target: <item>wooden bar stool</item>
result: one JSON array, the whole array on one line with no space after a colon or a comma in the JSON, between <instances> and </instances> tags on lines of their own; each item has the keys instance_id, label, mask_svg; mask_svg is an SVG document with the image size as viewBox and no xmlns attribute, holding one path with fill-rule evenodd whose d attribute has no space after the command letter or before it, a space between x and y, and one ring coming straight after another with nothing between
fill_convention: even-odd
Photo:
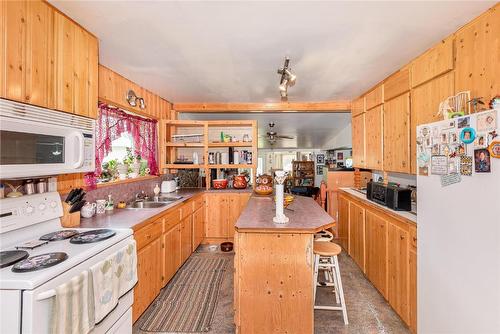
<instances>
[{"instance_id":1,"label":"wooden bar stool","mask_svg":"<svg viewBox=\"0 0 500 334\"><path fill-rule=\"evenodd\" d=\"M329 310L337 310L342 311L345 325L348 325L348 319L344 295L338 260L338 256L341 252L341 247L334 243L330 242L314 241L314 248L315 263L314 268L314 309ZM330 278L330 282L326 282L328 286L333 285L335 290L336 303L341 305L339 306L329 306L315 305L316 295L318 280L318 274L320 269L324 270L329 274L324 276L328 279L328 275Z\"/></svg>"}]
</instances>

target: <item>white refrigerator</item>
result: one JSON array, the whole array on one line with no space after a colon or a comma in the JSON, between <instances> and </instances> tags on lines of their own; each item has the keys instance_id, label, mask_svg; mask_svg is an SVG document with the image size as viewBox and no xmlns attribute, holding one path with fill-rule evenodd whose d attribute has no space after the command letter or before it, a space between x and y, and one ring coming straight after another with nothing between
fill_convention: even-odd
<instances>
[{"instance_id":1,"label":"white refrigerator","mask_svg":"<svg viewBox=\"0 0 500 334\"><path fill-rule=\"evenodd\" d=\"M491 110L464 117L418 126L416 131L417 143L417 223L418 231L417 276L418 333L500 333L500 146L499 125L500 110Z\"/></svg>"}]
</instances>

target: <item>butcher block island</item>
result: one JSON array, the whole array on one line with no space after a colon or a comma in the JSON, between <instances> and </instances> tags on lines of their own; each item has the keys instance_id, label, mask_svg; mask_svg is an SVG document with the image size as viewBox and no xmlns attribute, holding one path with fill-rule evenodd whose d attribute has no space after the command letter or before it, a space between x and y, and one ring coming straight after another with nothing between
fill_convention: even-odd
<instances>
[{"instance_id":1,"label":"butcher block island","mask_svg":"<svg viewBox=\"0 0 500 334\"><path fill-rule=\"evenodd\" d=\"M311 198L297 196L285 214L289 219L288 224L278 225L272 222L275 212L275 204L272 197L264 197L252 196L235 225L235 257L234 298L236 331L243 334L254 333L313 333L314 328L313 297L313 241L315 233L334 225L335 221Z\"/></svg>"}]
</instances>

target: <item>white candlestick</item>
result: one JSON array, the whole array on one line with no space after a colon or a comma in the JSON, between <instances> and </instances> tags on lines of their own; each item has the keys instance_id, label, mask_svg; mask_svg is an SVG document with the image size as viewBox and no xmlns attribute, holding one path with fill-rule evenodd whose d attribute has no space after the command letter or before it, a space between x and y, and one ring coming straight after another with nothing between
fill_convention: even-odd
<instances>
[{"instance_id":1,"label":"white candlestick","mask_svg":"<svg viewBox=\"0 0 500 334\"><path fill-rule=\"evenodd\" d=\"M285 216L284 211L284 186L283 184L286 179L286 172L282 171L277 171L275 179L275 193L276 215L273 219L273 223L274 222L278 224L283 224L288 222L289 218Z\"/></svg>"}]
</instances>

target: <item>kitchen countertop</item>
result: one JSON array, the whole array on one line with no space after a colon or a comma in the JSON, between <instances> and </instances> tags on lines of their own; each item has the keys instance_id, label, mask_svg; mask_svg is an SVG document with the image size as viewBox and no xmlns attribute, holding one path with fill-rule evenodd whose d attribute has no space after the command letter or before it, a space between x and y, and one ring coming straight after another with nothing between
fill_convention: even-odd
<instances>
[{"instance_id":1,"label":"kitchen countertop","mask_svg":"<svg viewBox=\"0 0 500 334\"><path fill-rule=\"evenodd\" d=\"M275 204L272 197L251 196L247 205L238 219L235 226L238 232L281 233L314 233L334 225L335 220L317 204L312 198L299 196L295 196L294 202L287 207L293 211L285 209L284 213L291 220L286 224L276 224L272 221L275 214Z\"/></svg>"},{"instance_id":2,"label":"kitchen countertop","mask_svg":"<svg viewBox=\"0 0 500 334\"><path fill-rule=\"evenodd\" d=\"M364 194L358 191L351 188L338 188L342 191L343 191L364 201L379 208L389 212L390 213L401 217L416 224L417 222L417 215L407 211L399 211L393 210L387 207L369 200L366 198L366 194Z\"/></svg>"},{"instance_id":3,"label":"kitchen countertop","mask_svg":"<svg viewBox=\"0 0 500 334\"><path fill-rule=\"evenodd\" d=\"M165 206L159 208L137 209L119 209L115 208L112 212L93 216L92 218L81 218L80 227L85 228L129 228L135 230L142 228L146 223L157 216L159 217L166 211L184 202L198 194L207 192L211 193L222 192L226 193L231 192L235 192L239 193L246 192L252 192L254 189L239 189L207 190L203 188L186 188L169 194L172 196L180 196L184 197Z\"/></svg>"}]
</instances>

